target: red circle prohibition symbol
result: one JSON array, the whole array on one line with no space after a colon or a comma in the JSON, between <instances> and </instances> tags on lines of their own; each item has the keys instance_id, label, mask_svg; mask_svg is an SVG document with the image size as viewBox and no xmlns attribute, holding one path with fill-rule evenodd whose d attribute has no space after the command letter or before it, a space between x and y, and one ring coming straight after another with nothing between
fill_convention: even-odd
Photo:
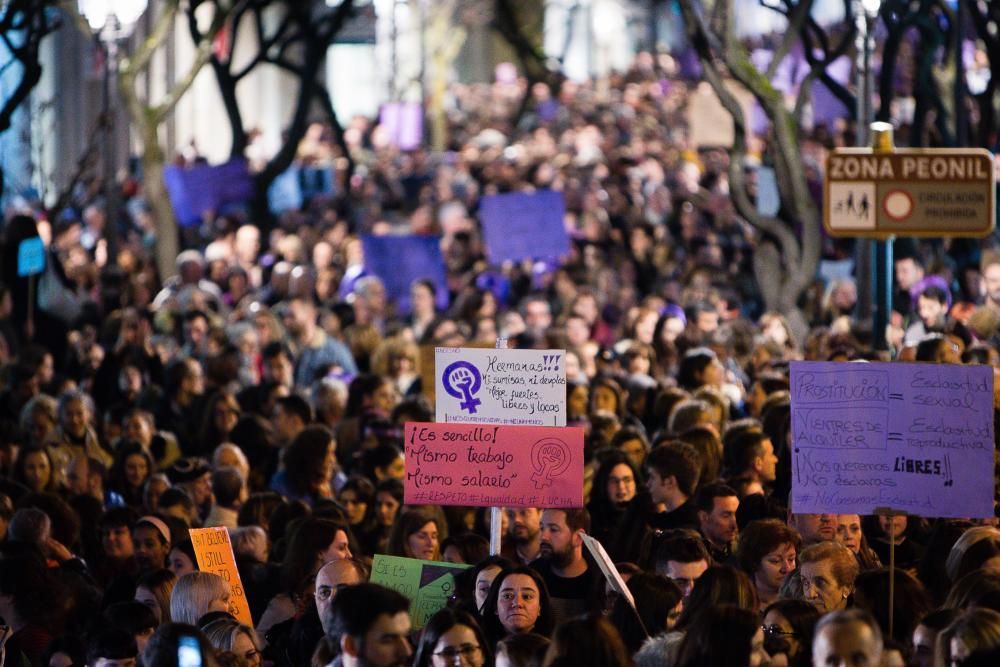
<instances>
[{"instance_id":1,"label":"red circle prohibition symbol","mask_svg":"<svg viewBox=\"0 0 1000 667\"><path fill-rule=\"evenodd\" d=\"M892 220L898 222L906 219L913 213L914 207L914 202L912 197L909 192L901 189L896 189L887 193L883 199L882 204L883 212Z\"/></svg>"}]
</instances>

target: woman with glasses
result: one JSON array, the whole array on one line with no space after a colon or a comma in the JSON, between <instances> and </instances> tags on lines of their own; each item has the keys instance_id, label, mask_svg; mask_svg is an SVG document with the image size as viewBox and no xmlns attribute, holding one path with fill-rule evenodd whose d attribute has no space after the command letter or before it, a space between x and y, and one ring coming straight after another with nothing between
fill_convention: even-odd
<instances>
[{"instance_id":1,"label":"woman with glasses","mask_svg":"<svg viewBox=\"0 0 1000 667\"><path fill-rule=\"evenodd\" d=\"M454 665L460 665L464 667L492 667L493 663L492 653L482 630L474 617L465 611L449 609L442 609L429 619L422 632L415 654L413 667L442 667Z\"/></svg>"},{"instance_id":2,"label":"woman with glasses","mask_svg":"<svg viewBox=\"0 0 1000 667\"><path fill-rule=\"evenodd\" d=\"M595 474L591 495L591 500L587 507L591 515L592 535L608 548L613 558L621 560L635 554L623 554L615 547L620 545L628 535L619 536L626 513L636 501L641 483L641 478L638 471L623 452L616 449L608 449L600 459L599 468ZM647 499L643 506L648 505Z\"/></svg>"},{"instance_id":3,"label":"woman with glasses","mask_svg":"<svg viewBox=\"0 0 1000 667\"><path fill-rule=\"evenodd\" d=\"M227 391L217 391L208 400L201 425L198 454L210 455L216 447L228 441L231 432L235 427L242 413L235 395Z\"/></svg>"},{"instance_id":4,"label":"woman with glasses","mask_svg":"<svg viewBox=\"0 0 1000 667\"><path fill-rule=\"evenodd\" d=\"M764 613L763 626L765 649L772 658L780 654L787 656L787 664L791 667L807 667L812 664L811 651L814 629L821 615L815 606L802 600L782 599L767 606Z\"/></svg>"}]
</instances>

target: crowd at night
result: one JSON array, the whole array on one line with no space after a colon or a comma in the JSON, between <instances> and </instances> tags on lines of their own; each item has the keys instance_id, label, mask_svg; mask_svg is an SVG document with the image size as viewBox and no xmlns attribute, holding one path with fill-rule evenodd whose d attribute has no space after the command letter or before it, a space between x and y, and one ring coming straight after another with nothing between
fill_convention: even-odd
<instances>
[{"instance_id":1,"label":"crowd at night","mask_svg":"<svg viewBox=\"0 0 1000 667\"><path fill-rule=\"evenodd\" d=\"M29 204L7 213L0 282L0 666L338 666L624 666L1000 665L1000 533L995 520L791 512L793 446L790 362L882 361L999 367L1000 257L989 240L896 241L889 352L875 351L871 326L857 316L858 285L834 268L853 256L853 242L824 238L822 271L794 314L769 311L753 265L764 234L739 217L729 196L727 149L691 143L686 101L695 87L670 58L642 55L628 71L594 83L564 83L559 91L518 81L453 86L448 151L399 150L380 126L355 118L338 145L321 125L299 146L298 166L330 173L333 186L266 224L241 210L221 212L185 230L174 276L157 275L155 230L139 177L124 180L122 219L107 220L98 182L79 189L72 207L51 215ZM500 337L509 349L564 350L566 424L584 429L583 507L510 507L502 511L500 554L490 555L490 508L405 504L404 424L434 421L434 347L494 347ZM561 258L490 263L479 215L483 196L547 190L562 194L571 250ZM364 236L439 236L446 279L413 281L404 310L366 263ZM408 597L370 581L373 557L380 555L465 564L445 605L415 630ZM189 528L228 528L239 581L200 571ZM819 127L802 141L802 157L817 194L827 151L850 142L850 126ZM614 591L582 539L584 532L602 543L634 601ZM47 265L39 276L18 275L18 249L35 236L45 243ZM760 165L761 142L743 167L751 184ZM252 623L240 620L235 598L246 599ZM177 662L188 651L202 662Z\"/></svg>"}]
</instances>

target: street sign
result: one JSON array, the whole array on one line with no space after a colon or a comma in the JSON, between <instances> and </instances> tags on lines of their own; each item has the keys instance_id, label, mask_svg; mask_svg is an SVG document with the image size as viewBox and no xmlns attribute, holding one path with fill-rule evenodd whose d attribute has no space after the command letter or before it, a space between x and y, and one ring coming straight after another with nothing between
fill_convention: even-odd
<instances>
[{"instance_id":1,"label":"street sign","mask_svg":"<svg viewBox=\"0 0 1000 667\"><path fill-rule=\"evenodd\" d=\"M824 182L823 224L831 236L884 238L891 236L946 237L984 237L993 232L996 215L996 183L993 154L983 149L896 149L891 152L878 152L864 148L843 148L832 151L827 160Z\"/></svg>"}]
</instances>

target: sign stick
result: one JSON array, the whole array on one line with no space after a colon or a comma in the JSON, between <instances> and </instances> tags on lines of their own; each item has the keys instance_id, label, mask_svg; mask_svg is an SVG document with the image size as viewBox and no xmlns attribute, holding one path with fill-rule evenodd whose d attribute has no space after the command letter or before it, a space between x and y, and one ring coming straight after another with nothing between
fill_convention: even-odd
<instances>
[{"instance_id":1,"label":"sign stick","mask_svg":"<svg viewBox=\"0 0 1000 667\"><path fill-rule=\"evenodd\" d=\"M502 514L502 508L495 506L491 508L490 521L490 555L499 555L501 548ZM497 338L495 348L498 349L506 349L507 339L503 338Z\"/></svg>"},{"instance_id":2,"label":"sign stick","mask_svg":"<svg viewBox=\"0 0 1000 667\"><path fill-rule=\"evenodd\" d=\"M885 516L889 518L890 525L889 540L889 571L888 628L889 636L893 636L894 626L894 601L895 579L895 538L893 534L894 526L894 518L898 515L905 515L905 512L900 511L889 508L876 508L874 514L878 516Z\"/></svg>"},{"instance_id":3,"label":"sign stick","mask_svg":"<svg viewBox=\"0 0 1000 667\"><path fill-rule=\"evenodd\" d=\"M29 340L33 339L34 326L35 288L36 275L34 274L28 277L28 299L27 322L27 334Z\"/></svg>"}]
</instances>

